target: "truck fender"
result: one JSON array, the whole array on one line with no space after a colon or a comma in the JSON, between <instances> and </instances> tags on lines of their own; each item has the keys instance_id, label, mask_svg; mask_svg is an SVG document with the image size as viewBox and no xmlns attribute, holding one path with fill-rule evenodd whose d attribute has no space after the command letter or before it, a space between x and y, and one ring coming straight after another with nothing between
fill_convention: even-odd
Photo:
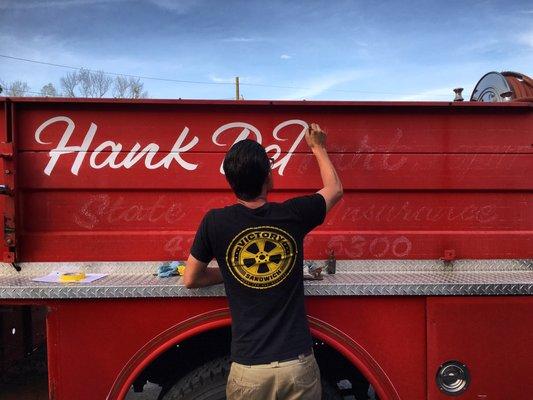
<instances>
[{"instance_id":1,"label":"truck fender","mask_svg":"<svg viewBox=\"0 0 533 400\"><path fill-rule=\"evenodd\" d=\"M155 337L138 350L124 366L116 378L105 400L120 400L124 399L130 387L141 372L165 351L189 338L207 331L226 327L231 325L229 309L225 308L201 314L172 326ZM309 316L309 322L312 335L332 347L349 360L370 382L382 400L401 400L391 381L381 367L365 349L346 334L325 322L313 317Z\"/></svg>"},{"instance_id":2,"label":"truck fender","mask_svg":"<svg viewBox=\"0 0 533 400\"><path fill-rule=\"evenodd\" d=\"M397 391L387 375L376 360L358 343L346 334L333 326L315 317L308 316L311 332L313 337L322 341L332 347L347 359L364 375L374 388L380 399L385 400L401 400Z\"/></svg>"}]
</instances>

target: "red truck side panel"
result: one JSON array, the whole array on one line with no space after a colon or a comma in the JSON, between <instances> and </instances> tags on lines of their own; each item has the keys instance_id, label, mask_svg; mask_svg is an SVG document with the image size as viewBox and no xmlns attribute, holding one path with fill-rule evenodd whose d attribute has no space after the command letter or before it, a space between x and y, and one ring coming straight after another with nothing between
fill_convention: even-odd
<instances>
[{"instance_id":1,"label":"red truck side panel","mask_svg":"<svg viewBox=\"0 0 533 400\"><path fill-rule=\"evenodd\" d=\"M504 297L492 298L480 297L476 298L468 297L440 298L436 297L427 299L427 318L428 336L427 348L428 400L447 400L451 397L443 395L433 383L439 366L445 360L458 360L467 365L472 378L471 385L461 399L530 399L533 392L533 380L531 376L533 369L533 359L531 355L533 316L532 311L533 297Z\"/></svg>"},{"instance_id":2,"label":"red truck side panel","mask_svg":"<svg viewBox=\"0 0 533 400\"><path fill-rule=\"evenodd\" d=\"M442 258L445 250L455 250L457 258L533 258L531 191L533 180L532 136L533 116L528 105L474 105L359 103L325 103L321 104L250 102L239 103L169 102L118 103L102 102L16 102L15 124L17 140L20 223L17 229L20 238L19 261L32 261L180 259L186 257L198 222L206 210L235 202L219 169L225 152L237 138L247 136L261 141L275 160L273 200L281 201L296 194L311 192L320 187L319 171L302 137L308 120L318 121L329 133L331 156L343 180L346 196L325 222L307 241L306 258L326 258L329 249L334 249L338 259Z\"/></svg>"},{"instance_id":3,"label":"red truck side panel","mask_svg":"<svg viewBox=\"0 0 533 400\"><path fill-rule=\"evenodd\" d=\"M10 124L15 135L16 177L16 246L18 261L117 261L181 259L187 256L198 221L207 210L235 202L219 170L225 152L238 137L250 136L264 143L274 160L274 202L318 189L319 173L302 137L307 122L316 121L328 131L332 158L344 182L345 198L305 241L305 258L326 258L330 249L338 259L440 259L448 249L458 258L533 258L533 156L533 108L528 104L364 103L308 103L172 101L84 101L15 99ZM378 390L382 400L443 399L433 382L438 365L455 357L468 364L474 381L463 398L476 399L488 392L492 398L523 399L523 388L530 391L531 347L528 333L533 323L526 310L532 306L530 298L324 296L307 298L308 311L315 334L350 358ZM174 298L34 300L49 306L48 327L50 390L53 399L118 399L152 353L174 343L160 339L165 332L183 332L193 318L228 307L224 298ZM500 366L512 381L499 383ZM226 313L216 323L228 323ZM208 328L200 322L193 329Z\"/></svg>"},{"instance_id":4,"label":"red truck side panel","mask_svg":"<svg viewBox=\"0 0 533 400\"><path fill-rule=\"evenodd\" d=\"M49 315L49 355L52 380L50 384L56 399L104 399L111 387L124 389L114 378L120 376L124 366L128 364L140 349L163 332L177 324L212 310L226 307L225 299L182 299L152 299L148 301L142 299L116 300L52 302L52 309ZM339 327L344 335L350 338L372 357L374 364L383 371L380 376L374 376L377 386L386 387L390 399L422 399L425 395L425 298L330 298L327 303L318 298L309 298L307 304L309 315L313 317L313 329L321 331L327 338L336 337L328 332L328 325ZM340 340L332 346L344 346L356 355L356 351L350 348L350 343ZM80 393L80 378L84 380L83 387L92 390ZM131 366L137 365L151 354L147 353ZM121 383L128 382L128 373L123 373ZM158 346L145 346L154 351L165 342L158 342ZM386 381L395 382L387 387ZM88 373L89 370L99 372L95 374ZM176 344L172 341L168 346ZM167 312L157 312L163 309Z\"/></svg>"}]
</instances>

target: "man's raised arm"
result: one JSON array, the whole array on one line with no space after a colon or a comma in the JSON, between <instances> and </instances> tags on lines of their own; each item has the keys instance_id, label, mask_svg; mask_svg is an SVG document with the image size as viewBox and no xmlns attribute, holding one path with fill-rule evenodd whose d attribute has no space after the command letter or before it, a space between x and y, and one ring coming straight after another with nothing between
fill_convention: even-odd
<instances>
[{"instance_id":1,"label":"man's raised arm","mask_svg":"<svg viewBox=\"0 0 533 400\"><path fill-rule=\"evenodd\" d=\"M306 139L307 143L316 157L323 183L323 188L318 191L324 198L326 203L326 212L330 210L341 198L343 195L343 189L342 184L332 163L328 155L326 148L326 133L322 131L318 124L312 123L309 128L306 134Z\"/></svg>"}]
</instances>

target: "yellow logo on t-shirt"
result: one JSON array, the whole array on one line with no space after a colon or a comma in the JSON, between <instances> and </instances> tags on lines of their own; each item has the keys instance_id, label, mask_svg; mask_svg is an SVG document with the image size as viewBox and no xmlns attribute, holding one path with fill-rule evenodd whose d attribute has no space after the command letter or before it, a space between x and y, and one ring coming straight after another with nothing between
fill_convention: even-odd
<instances>
[{"instance_id":1,"label":"yellow logo on t-shirt","mask_svg":"<svg viewBox=\"0 0 533 400\"><path fill-rule=\"evenodd\" d=\"M295 242L291 235L279 228L268 226L260 226L246 229L234 237L227 250L226 261L230 271L239 282L251 288L264 289L276 286L288 276L295 262L297 250Z\"/></svg>"}]
</instances>

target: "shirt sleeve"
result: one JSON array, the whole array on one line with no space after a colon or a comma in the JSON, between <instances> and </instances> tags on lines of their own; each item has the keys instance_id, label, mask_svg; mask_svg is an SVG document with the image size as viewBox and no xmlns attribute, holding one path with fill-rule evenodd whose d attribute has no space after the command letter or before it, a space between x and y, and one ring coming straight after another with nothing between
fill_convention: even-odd
<instances>
[{"instance_id":1,"label":"shirt sleeve","mask_svg":"<svg viewBox=\"0 0 533 400\"><path fill-rule=\"evenodd\" d=\"M210 238L209 235L209 227L210 213L207 213L203 218L196 233L195 238L190 251L191 255L201 262L209 263L213 258L214 256Z\"/></svg>"},{"instance_id":2,"label":"shirt sleeve","mask_svg":"<svg viewBox=\"0 0 533 400\"><path fill-rule=\"evenodd\" d=\"M319 193L315 193L313 194L294 198L286 201L286 203L301 221L303 227L306 232L309 232L317 226L323 223L326 215L326 203L324 197Z\"/></svg>"}]
</instances>

